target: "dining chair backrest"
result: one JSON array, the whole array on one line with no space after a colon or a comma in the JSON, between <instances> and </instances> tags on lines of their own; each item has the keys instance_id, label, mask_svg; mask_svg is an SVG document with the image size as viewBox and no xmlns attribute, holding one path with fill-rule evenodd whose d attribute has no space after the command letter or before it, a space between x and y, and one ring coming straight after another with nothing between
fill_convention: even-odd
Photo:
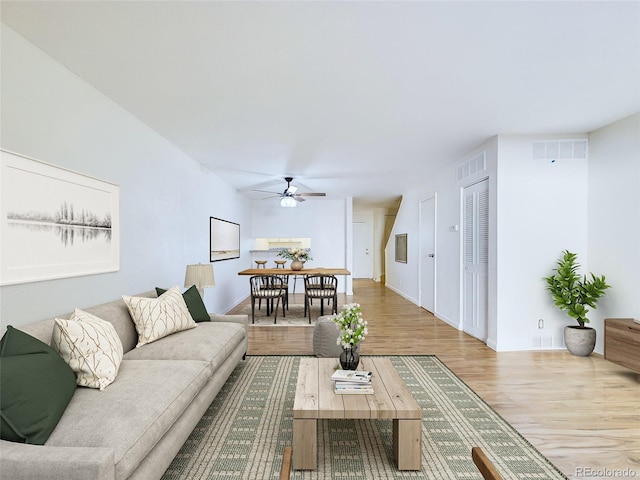
<instances>
[{"instance_id":1,"label":"dining chair backrest","mask_svg":"<svg viewBox=\"0 0 640 480\"><path fill-rule=\"evenodd\" d=\"M337 288L337 277L332 275L309 275L304 277L305 291L321 290L325 291L325 295L328 295L331 290L335 291ZM311 293L315 295L315 292Z\"/></svg>"},{"instance_id":2,"label":"dining chair backrest","mask_svg":"<svg viewBox=\"0 0 640 480\"><path fill-rule=\"evenodd\" d=\"M284 284L282 280L279 276L273 275L258 275L250 277L251 293L252 297L257 297L264 296L264 290L267 289L271 290L284 289Z\"/></svg>"},{"instance_id":3,"label":"dining chair backrest","mask_svg":"<svg viewBox=\"0 0 640 480\"><path fill-rule=\"evenodd\" d=\"M320 314L324 316L324 300L332 301L332 313L337 313L337 277L333 275L309 275L304 277L305 293L305 308L304 313L309 317L309 323L311 323L311 309L312 299L320 299Z\"/></svg>"}]
</instances>

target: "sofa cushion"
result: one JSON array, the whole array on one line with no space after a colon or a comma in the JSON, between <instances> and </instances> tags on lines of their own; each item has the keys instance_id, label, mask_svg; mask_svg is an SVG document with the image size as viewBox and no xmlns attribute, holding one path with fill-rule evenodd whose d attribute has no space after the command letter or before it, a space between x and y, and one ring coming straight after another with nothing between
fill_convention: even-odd
<instances>
[{"instance_id":1,"label":"sofa cushion","mask_svg":"<svg viewBox=\"0 0 640 480\"><path fill-rule=\"evenodd\" d=\"M123 350L121 342L112 324L81 310L76 309L69 320L56 318L52 335L52 345L55 349L76 374L78 385L102 390L115 380L123 355Z\"/></svg>"},{"instance_id":2,"label":"sofa cushion","mask_svg":"<svg viewBox=\"0 0 640 480\"><path fill-rule=\"evenodd\" d=\"M130 312L138 333L138 341L136 348L177 332L198 326L193 320L188 310L178 286L172 288L157 298L133 297L125 295L122 297Z\"/></svg>"},{"instance_id":3,"label":"sofa cushion","mask_svg":"<svg viewBox=\"0 0 640 480\"><path fill-rule=\"evenodd\" d=\"M198 360L205 361L210 363L211 372L215 371L245 338L245 326L239 323L223 322L200 323L197 329L180 332L165 338L161 341L152 343L128 352L124 358L128 360L138 360L142 359L149 360L163 359L174 360Z\"/></svg>"},{"instance_id":4,"label":"sofa cushion","mask_svg":"<svg viewBox=\"0 0 640 480\"><path fill-rule=\"evenodd\" d=\"M143 459L183 413L210 378L207 362L191 361L151 360L129 361L125 359L122 363L117 379L106 390L78 389L68 408L46 443L47 446L68 447L93 447L110 448L114 450L116 479L128 478Z\"/></svg>"},{"instance_id":5,"label":"sofa cushion","mask_svg":"<svg viewBox=\"0 0 640 480\"><path fill-rule=\"evenodd\" d=\"M85 311L112 324L116 330L123 346L123 351L126 352L135 348L138 338L137 332L128 309L122 298L99 305L84 308L80 307ZM55 318L48 319L20 326L20 330L42 341L47 344L51 344L51 338ZM147 291L147 292L136 294L136 297L154 298L158 297L155 291ZM70 318L73 312L66 314L56 315L57 318Z\"/></svg>"},{"instance_id":6,"label":"sofa cushion","mask_svg":"<svg viewBox=\"0 0 640 480\"><path fill-rule=\"evenodd\" d=\"M195 285L190 287L182 294L190 314L195 322L199 322L210 321L210 318L201 296ZM163 294L168 290L156 287L156 292L158 296Z\"/></svg>"},{"instance_id":7,"label":"sofa cushion","mask_svg":"<svg viewBox=\"0 0 640 480\"><path fill-rule=\"evenodd\" d=\"M9 325L0 343L0 437L5 440L41 445L45 443L64 412L76 389L76 381L75 374L53 349L39 340Z\"/></svg>"}]
</instances>

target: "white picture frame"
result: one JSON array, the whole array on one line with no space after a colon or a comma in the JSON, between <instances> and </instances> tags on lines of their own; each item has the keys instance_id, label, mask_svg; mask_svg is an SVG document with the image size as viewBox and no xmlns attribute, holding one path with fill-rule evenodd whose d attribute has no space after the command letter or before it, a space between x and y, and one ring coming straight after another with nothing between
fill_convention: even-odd
<instances>
[{"instance_id":1,"label":"white picture frame","mask_svg":"<svg viewBox=\"0 0 640 480\"><path fill-rule=\"evenodd\" d=\"M120 270L120 241L119 186L114 184L5 150L0 148L0 286L112 272Z\"/></svg>"}]
</instances>

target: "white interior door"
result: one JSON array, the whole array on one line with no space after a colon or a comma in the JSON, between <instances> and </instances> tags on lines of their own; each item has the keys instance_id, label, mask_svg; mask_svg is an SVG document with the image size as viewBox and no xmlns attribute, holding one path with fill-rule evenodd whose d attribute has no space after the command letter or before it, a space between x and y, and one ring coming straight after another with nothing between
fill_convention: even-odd
<instances>
[{"instance_id":1,"label":"white interior door","mask_svg":"<svg viewBox=\"0 0 640 480\"><path fill-rule=\"evenodd\" d=\"M487 287L489 196L488 179L464 189L463 237L463 330L476 338L486 341L487 331Z\"/></svg>"},{"instance_id":2,"label":"white interior door","mask_svg":"<svg viewBox=\"0 0 640 480\"><path fill-rule=\"evenodd\" d=\"M373 225L368 222L353 222L353 255L352 278L373 278L373 261L372 257L373 253Z\"/></svg>"},{"instance_id":3,"label":"white interior door","mask_svg":"<svg viewBox=\"0 0 640 480\"><path fill-rule=\"evenodd\" d=\"M436 211L435 207L436 201L434 196L420 203L420 305L433 314L435 310L435 266L436 262L435 253L435 219Z\"/></svg>"}]
</instances>

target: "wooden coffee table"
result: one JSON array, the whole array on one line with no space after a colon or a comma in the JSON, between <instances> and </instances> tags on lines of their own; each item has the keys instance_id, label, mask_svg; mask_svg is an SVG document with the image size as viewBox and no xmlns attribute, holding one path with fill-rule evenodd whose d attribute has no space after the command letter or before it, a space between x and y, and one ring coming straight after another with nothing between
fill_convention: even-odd
<instances>
[{"instance_id":1,"label":"wooden coffee table","mask_svg":"<svg viewBox=\"0 0 640 480\"><path fill-rule=\"evenodd\" d=\"M362 357L358 370L373 371L372 382L375 394L371 395L343 395L335 394L333 384L330 378L337 364L337 358L304 358L300 360L299 372L293 409L293 468L301 470L313 470L317 468L317 422L321 419L393 419L393 453L399 470L421 470L422 411L388 358L372 357Z\"/></svg>"}]
</instances>

